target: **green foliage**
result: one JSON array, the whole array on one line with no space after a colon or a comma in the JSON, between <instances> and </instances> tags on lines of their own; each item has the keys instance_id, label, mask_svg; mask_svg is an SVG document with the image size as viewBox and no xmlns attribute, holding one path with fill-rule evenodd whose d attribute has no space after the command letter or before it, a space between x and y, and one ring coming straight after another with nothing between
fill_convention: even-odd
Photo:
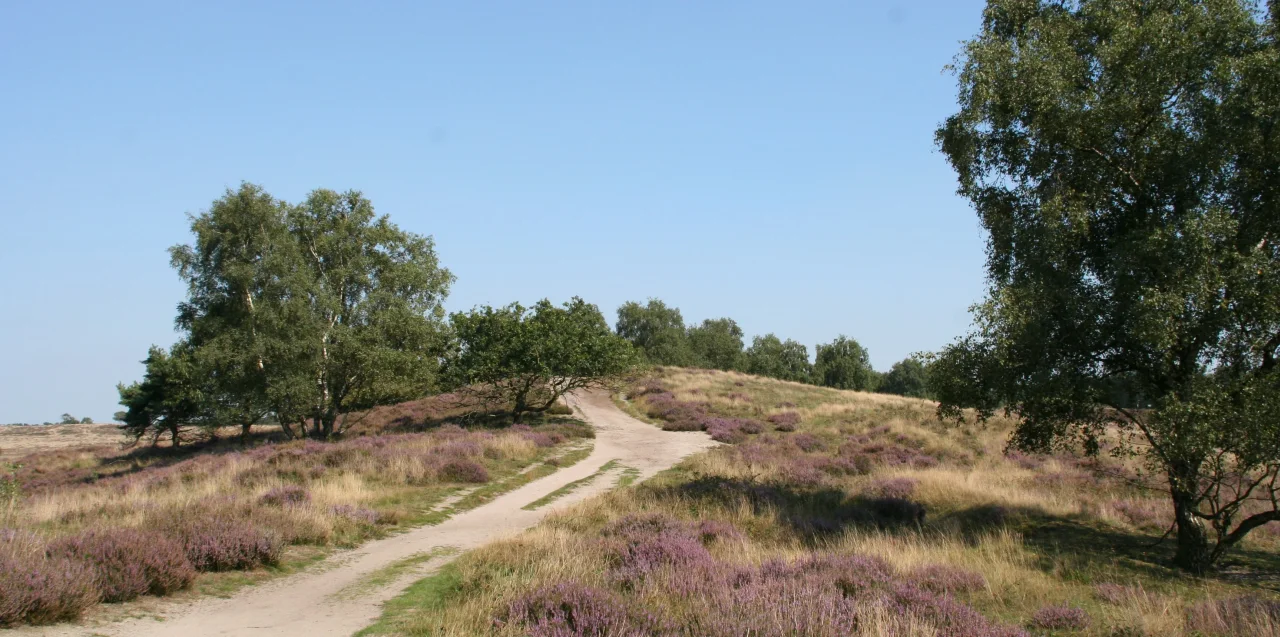
<instances>
[{"instance_id":1,"label":"green foliage","mask_svg":"<svg viewBox=\"0 0 1280 637\"><path fill-rule=\"evenodd\" d=\"M575 389L611 387L639 365L639 356L634 347L623 338L613 333L597 307L576 297L559 308L544 299L528 309L516 303L500 308L484 306L465 313L455 313L450 317L457 348L447 359L447 374L453 385L484 400L511 405L514 421L519 423L526 412L543 412L553 407L561 396Z\"/></svg>"},{"instance_id":2,"label":"green foliage","mask_svg":"<svg viewBox=\"0 0 1280 637\"><path fill-rule=\"evenodd\" d=\"M122 430L137 441L147 436L154 442L163 434L168 433L174 447L180 446L182 433L189 425L199 422L205 399L201 387L204 375L197 366L192 348L185 342L178 342L169 351L153 345L144 361L145 369L143 380L129 385L118 384L120 404L126 408L122 421Z\"/></svg>"},{"instance_id":3,"label":"green foliage","mask_svg":"<svg viewBox=\"0 0 1280 637\"><path fill-rule=\"evenodd\" d=\"M79 424L79 419L68 413L63 413L61 417L59 424Z\"/></svg>"},{"instance_id":4,"label":"green foliage","mask_svg":"<svg viewBox=\"0 0 1280 637\"><path fill-rule=\"evenodd\" d=\"M635 302L628 302L617 308L617 333L638 348L648 362L662 365L689 366L695 364L694 355L686 335L683 319L678 308L669 307L659 299L650 298L645 306Z\"/></svg>"},{"instance_id":5,"label":"green foliage","mask_svg":"<svg viewBox=\"0 0 1280 637\"><path fill-rule=\"evenodd\" d=\"M782 341L775 335L771 333L755 337L752 344L746 351L744 357L746 370L748 373L797 382L809 382L812 374L812 367L809 361L807 349L804 345L790 339Z\"/></svg>"},{"instance_id":6,"label":"green foliage","mask_svg":"<svg viewBox=\"0 0 1280 637\"><path fill-rule=\"evenodd\" d=\"M445 343L442 302L454 277L439 265L431 239L401 230L385 216L377 216L370 201L355 191L315 190L298 206L276 200L257 186L244 183L238 191L229 191L205 212L191 220L195 243L171 248L172 262L188 285L188 299L179 308L178 325L189 332L196 359L210 377L205 407L214 420L247 428L270 412L290 434L295 423L306 433L323 438L341 432L343 413L421 396L432 386Z\"/></svg>"},{"instance_id":7,"label":"green foliage","mask_svg":"<svg viewBox=\"0 0 1280 637\"><path fill-rule=\"evenodd\" d=\"M987 268L992 293L976 312L977 330L943 352L927 375L950 415L967 404L984 416L1000 406L1022 418L1013 442L1031 450L1073 440L1096 452L1103 437L1112 437L1120 450L1143 454L1167 478L1178 529L1177 565L1201 574L1250 530L1280 518L1280 365L1280 71L1277 3L1266 17L1239 0L1084 1L989 0L979 37L967 43L959 61L960 109L938 132L938 143L959 175L959 192L971 201L989 235Z\"/></svg>"},{"instance_id":8,"label":"green foliage","mask_svg":"<svg viewBox=\"0 0 1280 637\"><path fill-rule=\"evenodd\" d=\"M918 357L912 356L894 364L888 372L884 374L877 389L879 392L919 398L926 398L930 396L925 363Z\"/></svg>"},{"instance_id":9,"label":"green foliage","mask_svg":"<svg viewBox=\"0 0 1280 637\"><path fill-rule=\"evenodd\" d=\"M742 330L732 318L705 319L700 325L689 327L686 332L687 340L694 359L700 366L712 369L729 370L741 369L744 364L743 355L744 346Z\"/></svg>"},{"instance_id":10,"label":"green foliage","mask_svg":"<svg viewBox=\"0 0 1280 637\"><path fill-rule=\"evenodd\" d=\"M816 360L813 376L814 382L823 386L848 390L870 391L875 390L878 376L871 366L868 353L856 340L840 335L830 344L816 346Z\"/></svg>"}]
</instances>

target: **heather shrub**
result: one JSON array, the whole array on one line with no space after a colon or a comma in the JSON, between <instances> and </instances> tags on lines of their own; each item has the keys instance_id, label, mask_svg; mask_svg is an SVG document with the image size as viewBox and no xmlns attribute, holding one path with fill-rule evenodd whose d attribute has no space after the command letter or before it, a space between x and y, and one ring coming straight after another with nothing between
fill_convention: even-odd
<instances>
[{"instance_id":1,"label":"heather shrub","mask_svg":"<svg viewBox=\"0 0 1280 637\"><path fill-rule=\"evenodd\" d=\"M93 582L103 602L119 602L132 600L144 594L164 595L186 587L195 578L195 571L181 544L162 534L154 531L128 528L114 528L89 531L57 540L49 546L49 555L70 558L90 565L93 571Z\"/></svg>"},{"instance_id":2,"label":"heather shrub","mask_svg":"<svg viewBox=\"0 0 1280 637\"><path fill-rule=\"evenodd\" d=\"M451 460L441 468L441 477L452 482L475 483L487 483L490 479L490 475L484 466L470 460Z\"/></svg>"},{"instance_id":3,"label":"heather shrub","mask_svg":"<svg viewBox=\"0 0 1280 637\"><path fill-rule=\"evenodd\" d=\"M766 419L774 425L775 430L782 432L791 432L795 430L800 421L800 416L798 412L790 411L786 411L771 415Z\"/></svg>"},{"instance_id":4,"label":"heather shrub","mask_svg":"<svg viewBox=\"0 0 1280 637\"><path fill-rule=\"evenodd\" d=\"M970 592L985 588L986 581L982 574L948 565L930 565L915 570L909 574L907 580L919 588L936 593Z\"/></svg>"},{"instance_id":5,"label":"heather shrub","mask_svg":"<svg viewBox=\"0 0 1280 637\"><path fill-rule=\"evenodd\" d=\"M887 599L891 612L898 615L917 617L936 628L939 637L1022 637L1027 634L1019 628L993 623L972 608L947 595L940 595L906 584L900 584L894 587Z\"/></svg>"},{"instance_id":6,"label":"heather shrub","mask_svg":"<svg viewBox=\"0 0 1280 637\"><path fill-rule=\"evenodd\" d=\"M696 530L698 536L702 542L707 543L722 541L743 539L743 534L733 524L719 520L703 520L697 525Z\"/></svg>"},{"instance_id":7,"label":"heather shrub","mask_svg":"<svg viewBox=\"0 0 1280 637\"><path fill-rule=\"evenodd\" d=\"M332 505L329 509L330 514L336 517L343 518L359 523L369 525L373 525L377 523L379 519L379 514L372 509L346 504Z\"/></svg>"},{"instance_id":8,"label":"heather shrub","mask_svg":"<svg viewBox=\"0 0 1280 637\"><path fill-rule=\"evenodd\" d=\"M98 593L94 585L94 573L89 565L63 557L49 556L40 540L30 533L0 528L0 625L5 627L23 623L46 624L76 619L86 608L98 602Z\"/></svg>"},{"instance_id":9,"label":"heather shrub","mask_svg":"<svg viewBox=\"0 0 1280 637\"><path fill-rule=\"evenodd\" d=\"M305 488L295 485L285 485L278 487L272 488L260 497L260 503L271 506L281 506L302 504L310 500L310 494Z\"/></svg>"},{"instance_id":10,"label":"heather shrub","mask_svg":"<svg viewBox=\"0 0 1280 637\"><path fill-rule=\"evenodd\" d=\"M1047 630L1081 630L1087 627L1089 623L1089 615L1082 609L1065 605L1052 605L1041 608L1033 615L1029 623L1032 628Z\"/></svg>"},{"instance_id":11,"label":"heather shrub","mask_svg":"<svg viewBox=\"0 0 1280 637\"><path fill-rule=\"evenodd\" d=\"M277 563L283 548L283 542L279 534L258 528L244 519L214 513L206 515L185 515L173 525L174 534L181 542L188 559L198 571L220 571L252 569L264 565L273 565Z\"/></svg>"},{"instance_id":12,"label":"heather shrub","mask_svg":"<svg viewBox=\"0 0 1280 637\"><path fill-rule=\"evenodd\" d=\"M638 616L630 611L621 598L612 592L571 582L563 582L537 589L510 602L505 610L495 621L497 626L516 625L523 627L529 637L628 637L652 634L656 621L648 617Z\"/></svg>"},{"instance_id":13,"label":"heather shrub","mask_svg":"<svg viewBox=\"0 0 1280 637\"><path fill-rule=\"evenodd\" d=\"M905 499L910 498L918 484L916 480L910 478L901 477L879 480L872 483L866 489L867 495L883 498Z\"/></svg>"},{"instance_id":14,"label":"heather shrub","mask_svg":"<svg viewBox=\"0 0 1280 637\"><path fill-rule=\"evenodd\" d=\"M813 435L808 433L801 433L789 438L794 444L803 451L808 452L814 452L822 449L826 446L820 439Z\"/></svg>"}]
</instances>

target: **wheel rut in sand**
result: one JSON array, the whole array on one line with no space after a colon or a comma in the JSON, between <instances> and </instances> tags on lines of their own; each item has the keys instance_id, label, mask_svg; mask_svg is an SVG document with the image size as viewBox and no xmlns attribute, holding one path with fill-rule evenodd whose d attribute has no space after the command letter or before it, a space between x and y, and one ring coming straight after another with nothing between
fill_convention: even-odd
<instances>
[{"instance_id":1,"label":"wheel rut in sand","mask_svg":"<svg viewBox=\"0 0 1280 637\"><path fill-rule=\"evenodd\" d=\"M594 392L569 396L568 401L596 431L593 452L580 462L522 486L435 525L420 527L331 556L323 563L302 572L243 589L226 599L202 598L188 603L175 603L162 610L158 618L133 618L94 625L63 625L16 629L12 634L33 635L183 636L271 635L289 637L348 636L377 620L383 603L421 577L455 558L459 553L530 528L551 512L606 490L618 483L614 470L599 476L603 466L623 467L641 481L693 454L716 445L703 432L666 432L619 411L607 394ZM546 503L528 510L524 507L541 500Z\"/></svg>"}]
</instances>

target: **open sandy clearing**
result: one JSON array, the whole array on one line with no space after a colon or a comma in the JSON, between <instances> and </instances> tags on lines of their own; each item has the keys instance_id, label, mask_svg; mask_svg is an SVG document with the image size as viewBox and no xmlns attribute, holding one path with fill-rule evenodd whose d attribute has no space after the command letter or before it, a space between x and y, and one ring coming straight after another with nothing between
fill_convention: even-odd
<instances>
[{"instance_id":1,"label":"open sandy clearing","mask_svg":"<svg viewBox=\"0 0 1280 637\"><path fill-rule=\"evenodd\" d=\"M595 479L532 511L522 508L573 482L583 481L610 462L638 470L640 479L647 478L687 456L715 445L703 432L666 432L621 413L603 392L570 397L569 402L596 430L595 446L589 458L437 525L419 528L339 554L301 573L244 589L228 599L207 599L164 607L159 618L136 618L112 623L21 628L10 634L62 636L77 635L144 636L177 635L188 637L235 635L270 635L306 637L346 636L368 625L379 616L382 603L431 570L451 560L457 553L516 533L537 524L548 513L610 488L614 479Z\"/></svg>"}]
</instances>

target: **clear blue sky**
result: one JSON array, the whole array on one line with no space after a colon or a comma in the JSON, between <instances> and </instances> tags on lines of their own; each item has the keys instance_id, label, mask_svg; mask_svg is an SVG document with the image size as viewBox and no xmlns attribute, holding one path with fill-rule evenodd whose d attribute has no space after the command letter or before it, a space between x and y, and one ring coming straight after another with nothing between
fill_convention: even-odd
<instances>
[{"instance_id":1,"label":"clear blue sky","mask_svg":"<svg viewBox=\"0 0 1280 637\"><path fill-rule=\"evenodd\" d=\"M983 235L973 212L954 192L956 180L932 141L933 130L955 107L955 80L942 69L980 25L982 3L974 0L915 2L741 2L85 3L0 1L0 422L55 420L64 411L106 420L117 408L114 384L139 377L147 345L173 343L173 312L184 291L168 262L166 247L189 240L186 217L243 180L260 183L277 196L296 201L312 188L361 189L402 228L434 236L442 262L458 276L448 309L579 295L599 305L611 321L620 302L655 296L681 308L687 321L730 315L751 335L774 332L812 346L844 332L865 344L879 370L915 351L937 348L968 328L967 307L982 296Z\"/></svg>"}]
</instances>

